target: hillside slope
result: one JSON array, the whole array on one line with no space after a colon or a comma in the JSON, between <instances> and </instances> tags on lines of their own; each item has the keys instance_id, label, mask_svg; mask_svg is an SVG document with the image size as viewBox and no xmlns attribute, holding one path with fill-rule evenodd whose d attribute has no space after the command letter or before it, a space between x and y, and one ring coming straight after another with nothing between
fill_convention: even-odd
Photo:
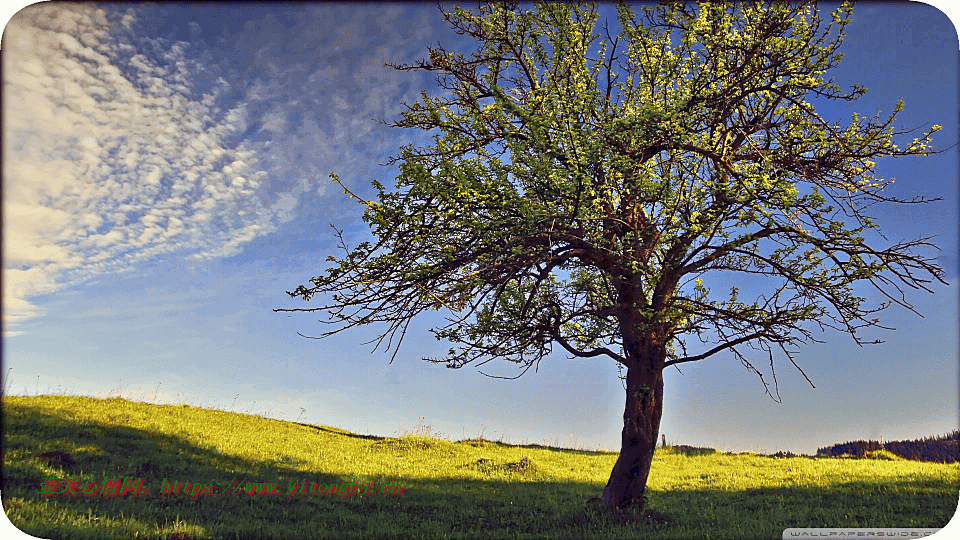
<instances>
[{"instance_id":1,"label":"hillside slope","mask_svg":"<svg viewBox=\"0 0 960 540\"><path fill-rule=\"evenodd\" d=\"M909 462L796 458L783 459L702 451L686 454L667 449L657 451L650 482L650 512L638 519L619 524L585 510L585 501L601 493L617 454L473 441L452 442L420 437L386 438L353 434L333 427L300 424L217 410L70 396L3 397L3 504L10 520L24 531L42 538L334 538L723 538L745 533L776 537L784 528L821 525L942 527L956 511L957 466Z\"/></svg>"}]
</instances>

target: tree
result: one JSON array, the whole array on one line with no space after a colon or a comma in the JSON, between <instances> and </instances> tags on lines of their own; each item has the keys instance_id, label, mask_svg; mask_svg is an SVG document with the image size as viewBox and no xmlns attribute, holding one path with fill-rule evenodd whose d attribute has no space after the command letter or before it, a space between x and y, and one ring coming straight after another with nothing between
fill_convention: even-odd
<instances>
[{"instance_id":1,"label":"tree","mask_svg":"<svg viewBox=\"0 0 960 540\"><path fill-rule=\"evenodd\" d=\"M925 289L935 280L943 282L943 270L917 252L933 246L928 237L889 245L865 210L877 203L924 203L924 198L898 199L882 193L889 182L873 175L878 157L929 154L935 125L901 149L893 123L902 103L887 118L854 116L845 125L821 117L810 101L854 101L866 91L857 85L846 91L824 76L842 60L839 48L852 11L847 4L823 18L815 3L662 4L636 13L627 5L616 5L617 23L599 26L596 7L562 3L482 5L476 13L459 8L442 14L456 32L477 42L469 54L428 47L429 58L395 69L436 71L440 94L426 94L388 125L432 133L432 144L402 147L393 191L374 181L376 199L365 200L343 187L365 207L363 217L377 240L349 248L338 230L345 255L321 276L287 294L305 299L329 293L329 305L277 311L327 311L332 334L362 324L387 323L375 344L398 348L413 317L428 310L445 310L448 324L431 332L452 345L446 358L428 359L456 369L478 360L507 359L529 369L557 347L574 357L608 356L626 369L623 445L601 499L610 509L641 506L661 420L664 369L729 351L760 378L768 395L776 394L743 349L754 348L774 367L774 356L793 362L797 345L815 340L814 330L836 329L862 344L861 329L881 326L875 314L893 303L911 309L902 288ZM717 294L704 281L718 275L735 276L762 292L744 300L736 286ZM887 299L872 307L853 291L856 284L872 284Z\"/></svg>"}]
</instances>

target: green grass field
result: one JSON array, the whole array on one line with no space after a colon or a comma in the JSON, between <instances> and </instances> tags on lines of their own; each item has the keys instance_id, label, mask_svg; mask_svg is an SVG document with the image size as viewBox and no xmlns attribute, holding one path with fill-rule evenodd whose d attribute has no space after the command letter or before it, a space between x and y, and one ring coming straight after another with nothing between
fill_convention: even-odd
<instances>
[{"instance_id":1,"label":"green grass field","mask_svg":"<svg viewBox=\"0 0 960 540\"><path fill-rule=\"evenodd\" d=\"M504 444L479 440L454 442L416 436L385 438L353 434L336 428L301 424L218 410L73 396L3 397L3 506L10 520L23 531L42 538L248 539L261 538L461 538L680 539L780 538L785 527L944 527L956 511L960 466L884 459L776 458L705 451L680 452L669 447L658 450L650 476L648 511L637 520L616 520L587 511L587 499L600 496L616 457L614 453ZM150 493L138 496L41 496L44 483L51 478L102 482L114 478L142 478ZM279 495L236 494L206 495L159 494L164 481L228 487L253 483L278 485ZM288 495L291 485L358 485L403 487L399 496ZM65 452L70 458L38 458L51 451Z\"/></svg>"}]
</instances>

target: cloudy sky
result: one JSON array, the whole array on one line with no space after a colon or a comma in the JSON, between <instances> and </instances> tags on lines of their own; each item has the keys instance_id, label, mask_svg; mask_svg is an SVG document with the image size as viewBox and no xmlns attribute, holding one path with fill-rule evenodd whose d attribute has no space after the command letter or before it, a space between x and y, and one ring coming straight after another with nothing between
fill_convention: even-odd
<instances>
[{"instance_id":1,"label":"cloudy sky","mask_svg":"<svg viewBox=\"0 0 960 540\"><path fill-rule=\"evenodd\" d=\"M273 308L304 307L283 293L319 274L336 243L330 223L346 230L352 243L365 238L358 205L330 186L329 171L363 195L374 178L389 186L397 169L380 165L418 135L380 125L435 84L430 77L383 67L386 62L415 62L436 42L455 48L460 37L445 27L434 4L205 4L58 4L31 5L9 21L3 36L3 388L10 394L58 393L125 396L159 402L181 402L336 426L357 432L390 435L423 421L452 439L479 435L513 441L618 449L624 394L612 360L552 358L517 381L490 380L471 367L453 371L418 360L446 351L426 330L440 321L418 320L394 363L364 344L371 336L354 330L320 342L297 336L319 334L318 315L274 313ZM736 450L811 452L844 440L912 438L945 433L958 427L958 152L955 148L939 156L879 163L882 175L897 178L894 195L942 197L944 201L922 207L878 209L876 214L892 242L935 234L949 285L907 297L925 317L890 308L883 319L898 330L873 334L886 343L858 349L846 335L823 334L824 344L805 347L797 357L817 389L786 365L778 371L782 404L771 402L758 380L728 354L667 372L663 432L671 442ZM958 112L958 46L956 32L946 15L924 4L863 4L856 9L837 80L841 85L862 84L871 91L851 108L826 109L838 119L889 111L901 96L907 102L899 124L910 129L940 123L939 148L956 144Z\"/></svg>"}]
</instances>

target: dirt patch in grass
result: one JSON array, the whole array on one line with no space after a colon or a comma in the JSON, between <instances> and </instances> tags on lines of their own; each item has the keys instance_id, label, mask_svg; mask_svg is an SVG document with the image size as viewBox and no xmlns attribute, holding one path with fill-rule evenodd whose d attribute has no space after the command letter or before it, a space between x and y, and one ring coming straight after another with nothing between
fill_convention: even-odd
<instances>
[{"instance_id":1,"label":"dirt patch in grass","mask_svg":"<svg viewBox=\"0 0 960 540\"><path fill-rule=\"evenodd\" d=\"M62 451L56 450L42 453L37 455L37 458L51 465L67 470L73 468L76 464L75 459L69 454Z\"/></svg>"}]
</instances>

